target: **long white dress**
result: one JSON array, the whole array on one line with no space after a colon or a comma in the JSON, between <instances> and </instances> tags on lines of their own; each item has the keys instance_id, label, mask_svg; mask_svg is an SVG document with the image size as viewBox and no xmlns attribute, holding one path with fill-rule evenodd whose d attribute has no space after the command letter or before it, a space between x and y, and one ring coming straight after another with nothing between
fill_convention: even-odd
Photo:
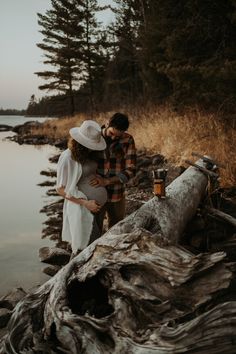
<instances>
[{"instance_id":1,"label":"long white dress","mask_svg":"<svg viewBox=\"0 0 236 354\"><path fill-rule=\"evenodd\" d=\"M85 207L65 199L64 201L63 212L62 240L66 241L71 243L72 251L75 252L79 249L80 250L85 248L89 244L90 236L92 231L94 215ZM80 198L87 199L87 197L82 191L78 190L77 184L82 174L82 165L72 159L71 155L71 151L67 148L60 156L57 167L57 188L65 187L65 192L68 197L72 196L76 198Z\"/></svg>"}]
</instances>

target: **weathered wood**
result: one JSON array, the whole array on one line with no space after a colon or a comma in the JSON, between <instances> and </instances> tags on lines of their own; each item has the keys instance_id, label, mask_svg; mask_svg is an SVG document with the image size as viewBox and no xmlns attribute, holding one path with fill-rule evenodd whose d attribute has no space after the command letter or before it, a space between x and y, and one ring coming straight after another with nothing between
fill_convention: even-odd
<instances>
[{"instance_id":1,"label":"weathered wood","mask_svg":"<svg viewBox=\"0 0 236 354\"><path fill-rule=\"evenodd\" d=\"M196 348L202 348L202 353L230 353L235 346L232 339L236 329L236 303L222 305L203 315L194 315L182 325L178 320L192 313L211 300L214 295L228 288L233 275L231 270L222 263L225 254L221 252L213 254L203 254L195 256L183 249L175 246L160 247L157 238L147 231L138 232L108 237L104 236L86 249L33 294L29 295L16 308L9 325L9 334L5 341L4 353L19 353L29 347L35 354L40 347L45 348L44 354L50 352L77 353L173 353L196 352ZM223 344L216 351L215 347L220 337ZM208 349L209 342L213 347ZM53 351L47 351L50 346Z\"/></svg>"},{"instance_id":2,"label":"weathered wood","mask_svg":"<svg viewBox=\"0 0 236 354\"><path fill-rule=\"evenodd\" d=\"M131 232L137 229L145 229L155 234L162 235L166 242L174 244L178 243L184 229L186 225L196 212L196 210L206 191L208 179L198 168L190 167L171 183L166 189L166 199L153 198L142 206L136 211L110 229L109 234L117 234ZM200 166L204 165L199 161L196 163Z\"/></svg>"},{"instance_id":3,"label":"weathered wood","mask_svg":"<svg viewBox=\"0 0 236 354\"><path fill-rule=\"evenodd\" d=\"M206 210L209 214L217 217L225 221L235 227L236 227L236 219L230 215L223 212L214 208L207 207Z\"/></svg>"},{"instance_id":4,"label":"weathered wood","mask_svg":"<svg viewBox=\"0 0 236 354\"><path fill-rule=\"evenodd\" d=\"M195 163L191 162L193 161L187 160L185 162L192 166L196 167L207 176L215 178L218 178L218 174L212 171L207 169L207 168L200 166L199 166Z\"/></svg>"},{"instance_id":5,"label":"weathered wood","mask_svg":"<svg viewBox=\"0 0 236 354\"><path fill-rule=\"evenodd\" d=\"M232 354L236 352L235 334L236 330L236 301L219 303L220 296L229 288L234 277L235 265L224 263L225 253L221 252L194 255L177 244L185 225L193 215L205 191L207 179L200 171L191 167L167 188L167 198L163 200L153 199L145 204L137 211L118 224L84 250L59 271L56 275L17 305L10 320L7 334L1 344L2 353L12 354L21 353L59 353L118 354L122 353L141 354L168 354L185 353Z\"/></svg>"}]
</instances>

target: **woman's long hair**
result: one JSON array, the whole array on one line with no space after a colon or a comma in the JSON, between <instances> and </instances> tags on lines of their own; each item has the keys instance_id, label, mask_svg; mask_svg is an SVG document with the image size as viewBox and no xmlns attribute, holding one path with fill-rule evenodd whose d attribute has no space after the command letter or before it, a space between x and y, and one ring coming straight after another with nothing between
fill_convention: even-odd
<instances>
[{"instance_id":1,"label":"woman's long hair","mask_svg":"<svg viewBox=\"0 0 236 354\"><path fill-rule=\"evenodd\" d=\"M96 161L98 160L100 156L100 152L99 151L91 150L85 147L72 138L70 137L68 141L68 147L71 151L72 159L82 164L86 161L88 160L92 160Z\"/></svg>"}]
</instances>

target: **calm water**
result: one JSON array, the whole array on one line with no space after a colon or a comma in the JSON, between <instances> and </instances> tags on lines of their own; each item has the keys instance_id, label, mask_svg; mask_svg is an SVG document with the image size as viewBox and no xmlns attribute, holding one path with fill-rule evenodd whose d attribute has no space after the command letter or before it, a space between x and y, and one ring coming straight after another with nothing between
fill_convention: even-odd
<instances>
[{"instance_id":1,"label":"calm water","mask_svg":"<svg viewBox=\"0 0 236 354\"><path fill-rule=\"evenodd\" d=\"M55 165L49 163L48 158L58 152L53 146L46 146L36 147L29 145L22 145L3 139L14 134L11 132L0 132L0 296L4 294L14 287L21 286L26 289L41 283L50 278L40 271L45 265L38 260L38 249L43 246L52 245L48 239L41 240L42 224L46 219L46 215L38 213L41 208L52 200L46 196L47 188L37 187L37 184L44 181L48 178L40 175L40 171L50 168L55 168ZM25 118L17 116L0 116L0 124L17 125L29 120L35 120L42 121L46 118Z\"/></svg>"}]
</instances>

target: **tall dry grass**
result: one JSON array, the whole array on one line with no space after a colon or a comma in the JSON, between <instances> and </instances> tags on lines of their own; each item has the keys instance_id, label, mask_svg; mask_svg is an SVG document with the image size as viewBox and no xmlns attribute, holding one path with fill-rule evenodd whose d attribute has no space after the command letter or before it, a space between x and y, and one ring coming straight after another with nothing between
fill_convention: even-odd
<instances>
[{"instance_id":1,"label":"tall dry grass","mask_svg":"<svg viewBox=\"0 0 236 354\"><path fill-rule=\"evenodd\" d=\"M135 138L137 148L141 149L145 148L148 153L159 153L165 156L171 162L177 165L184 165L186 159L191 159L191 152L197 152L203 155L208 155L225 165L225 169L221 169L221 186L228 186L236 184L236 163L235 159L236 153L236 131L225 126L222 121L213 114L206 114L201 112L196 109L184 114L179 114L167 107L151 108L146 108L140 109L126 109L125 111L131 119L130 132ZM85 115L78 115L72 118L56 119L46 121L41 129L40 133L50 136L54 138L59 138L68 136L68 131L70 127L79 125L83 120L91 118ZM97 115L96 121L102 125L114 112L108 112Z\"/></svg>"}]
</instances>

